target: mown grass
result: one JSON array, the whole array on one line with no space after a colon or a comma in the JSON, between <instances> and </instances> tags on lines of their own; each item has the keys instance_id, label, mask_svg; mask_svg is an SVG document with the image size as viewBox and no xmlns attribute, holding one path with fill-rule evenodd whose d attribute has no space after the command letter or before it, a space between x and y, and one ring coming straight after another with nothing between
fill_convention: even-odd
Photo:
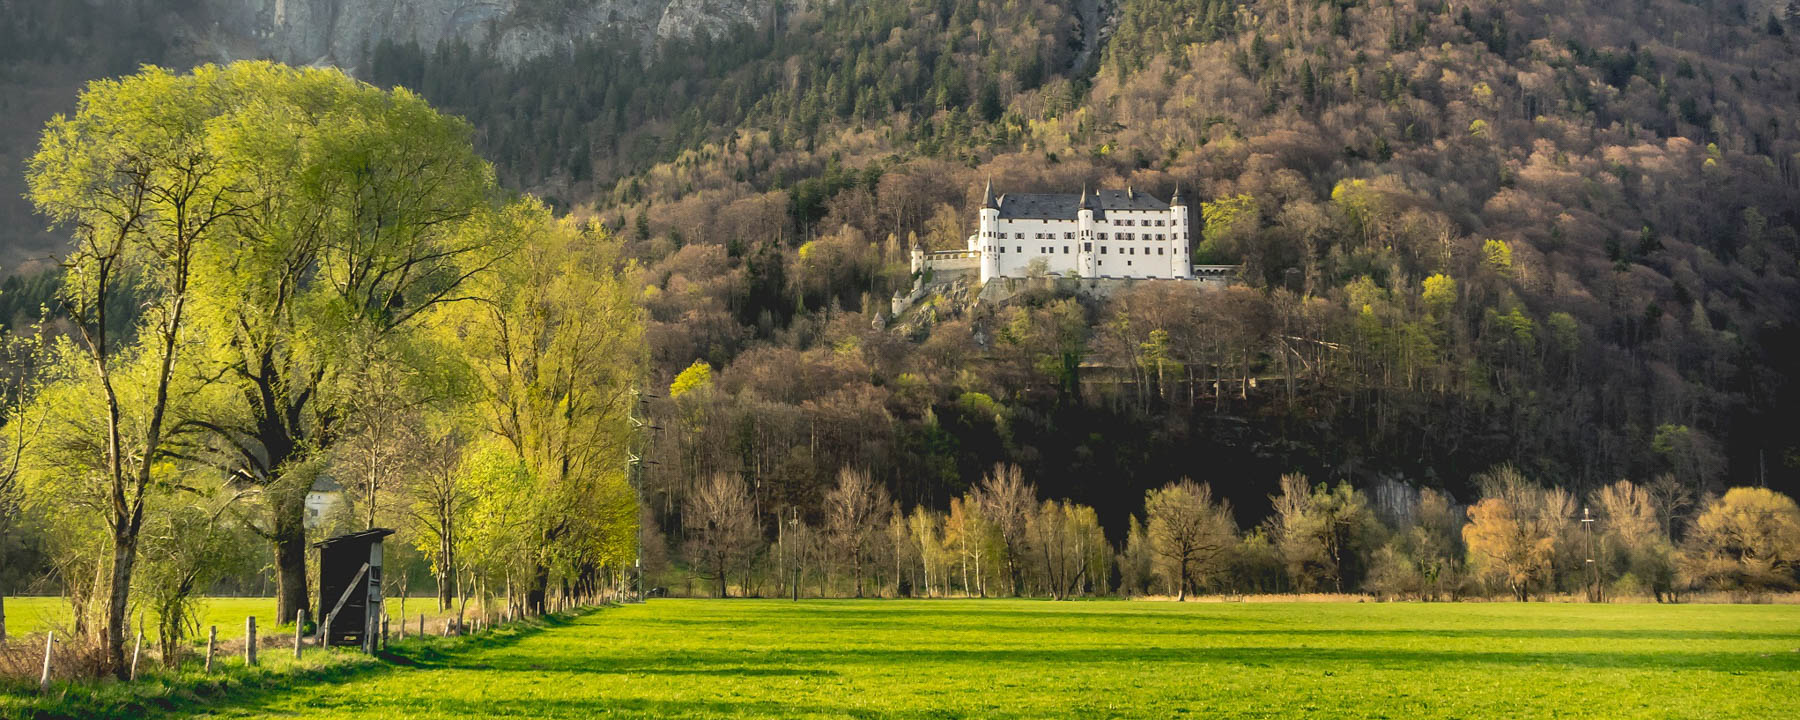
<instances>
[{"instance_id":1,"label":"mown grass","mask_svg":"<svg viewBox=\"0 0 1800 720\"><path fill-rule=\"evenodd\" d=\"M16 681L0 686L0 720L27 718L34 720L98 720L157 717L188 717L235 705L254 705L274 696L284 696L299 688L353 687L357 679L402 668L442 665L466 653L480 652L513 643L542 629L567 625L571 617L562 615L508 624L468 637L415 636L393 643L376 657L348 648L319 649L308 645L301 659L292 658L291 648L265 648L256 667L247 666L240 656L220 656L209 674L196 659L176 669L145 665L138 682L122 683L107 679L54 682L49 693L37 693L35 683Z\"/></svg>"},{"instance_id":2,"label":"mown grass","mask_svg":"<svg viewBox=\"0 0 1800 720\"><path fill-rule=\"evenodd\" d=\"M218 626L221 638L240 638L244 634L246 617L257 616L259 632L266 633L267 629L285 623L291 628L293 618L279 619L275 618L277 603L275 598L216 597L200 600L202 637L207 626ZM59 597L7 597L5 603L8 634L25 635L52 629L66 631L73 625L70 607L66 599ZM416 624L417 614L423 610L433 621L442 616L435 609L435 600L431 598L408 598L409 620ZM399 613L398 601L390 598L390 610Z\"/></svg>"},{"instance_id":3,"label":"mown grass","mask_svg":"<svg viewBox=\"0 0 1800 720\"><path fill-rule=\"evenodd\" d=\"M582 617L549 631L337 682L263 693L215 711L216 716L287 718L693 717L914 718L1165 718L1191 716L1244 718L1343 717L1374 718L1763 718L1787 716L1800 700L1800 607L1531 604L1186 604L1134 602L938 601L745 601L657 600Z\"/></svg>"}]
</instances>

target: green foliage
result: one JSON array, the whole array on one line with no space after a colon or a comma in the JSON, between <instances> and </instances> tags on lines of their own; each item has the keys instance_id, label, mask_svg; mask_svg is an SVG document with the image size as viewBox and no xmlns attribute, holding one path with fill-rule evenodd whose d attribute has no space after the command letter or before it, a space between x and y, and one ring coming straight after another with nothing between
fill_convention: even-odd
<instances>
[{"instance_id":1,"label":"green foliage","mask_svg":"<svg viewBox=\"0 0 1800 720\"><path fill-rule=\"evenodd\" d=\"M1488 239L1483 242L1482 253L1483 257L1488 266L1504 274L1512 272L1512 247L1504 241L1493 239Z\"/></svg>"},{"instance_id":2,"label":"green foliage","mask_svg":"<svg viewBox=\"0 0 1800 720\"><path fill-rule=\"evenodd\" d=\"M1458 298L1458 291L1456 281L1450 276L1443 274L1435 274L1423 280L1421 298L1431 313L1439 318L1446 317Z\"/></svg>"},{"instance_id":3,"label":"green foliage","mask_svg":"<svg viewBox=\"0 0 1800 720\"><path fill-rule=\"evenodd\" d=\"M1260 225L1260 209L1255 198L1245 193L1230 197L1202 203L1202 214L1206 252L1216 258L1241 256L1247 243L1251 242Z\"/></svg>"},{"instance_id":4,"label":"green foliage","mask_svg":"<svg viewBox=\"0 0 1800 720\"><path fill-rule=\"evenodd\" d=\"M704 361L697 360L677 376L670 386L669 391L671 398L678 398L690 393L707 390L711 387L713 375L712 366Z\"/></svg>"}]
</instances>

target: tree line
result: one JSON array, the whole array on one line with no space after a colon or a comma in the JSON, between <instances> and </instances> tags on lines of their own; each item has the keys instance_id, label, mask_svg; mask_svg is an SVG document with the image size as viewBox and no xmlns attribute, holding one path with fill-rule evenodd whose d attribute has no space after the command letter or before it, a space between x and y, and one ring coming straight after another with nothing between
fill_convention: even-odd
<instances>
[{"instance_id":1,"label":"tree line","mask_svg":"<svg viewBox=\"0 0 1800 720\"><path fill-rule=\"evenodd\" d=\"M1800 511L1790 497L1762 488L1736 488L1698 499L1669 476L1643 484L1622 480L1582 496L1534 482L1507 464L1478 475L1479 497L1466 506L1440 491L1392 485L1373 493L1342 483L1314 483L1300 473L1282 475L1267 518L1243 528L1230 502L1215 495L1210 485L1183 478L1146 492L1137 511L1110 541L1091 507L1043 497L1016 466L998 465L943 510L919 504L908 511L865 472L845 467L813 516L762 512L744 480L724 472L700 480L684 504L682 531L667 538L647 523L645 540L651 571L673 591L727 596L822 597L1019 597L1170 596L1179 601L1198 594L1351 593L1426 602L1504 596L1520 601L1572 595L1594 600L1645 596L1669 603L1702 591L1745 597L1800 587Z\"/></svg>"},{"instance_id":2,"label":"tree line","mask_svg":"<svg viewBox=\"0 0 1800 720\"><path fill-rule=\"evenodd\" d=\"M41 550L49 584L72 600L76 634L98 640L105 670L123 676L128 629L148 610L168 660L196 625L190 604L222 580L268 569L275 582L278 620L292 620L309 607L308 542L335 528L400 525L398 556L431 566L444 595L501 594L521 612L541 612L554 589L617 582L635 555L636 501L621 463L633 436L628 419L642 365L635 271L600 227L554 216L539 200L502 191L473 146L471 129L405 90L383 91L332 70L237 62L178 74L157 68L90 84L73 114L52 118L26 171L33 204L73 239L44 322L9 333L4 492L6 533ZM314 518L308 496L342 488L349 518Z\"/></svg>"}]
</instances>

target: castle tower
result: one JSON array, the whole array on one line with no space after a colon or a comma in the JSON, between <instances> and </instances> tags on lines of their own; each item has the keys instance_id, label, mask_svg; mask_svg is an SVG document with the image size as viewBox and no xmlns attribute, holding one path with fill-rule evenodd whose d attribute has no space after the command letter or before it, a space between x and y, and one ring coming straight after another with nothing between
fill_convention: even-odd
<instances>
[{"instance_id":1,"label":"castle tower","mask_svg":"<svg viewBox=\"0 0 1800 720\"><path fill-rule=\"evenodd\" d=\"M999 219L999 204L993 194L991 179L986 184L982 206L979 212L979 231L973 249L980 252L980 281L984 284L991 278L999 275L998 241L994 238Z\"/></svg>"},{"instance_id":2,"label":"castle tower","mask_svg":"<svg viewBox=\"0 0 1800 720\"><path fill-rule=\"evenodd\" d=\"M1077 210L1078 231L1078 248L1077 269L1081 277L1096 277L1098 273L1095 256L1097 251L1094 244L1094 208L1099 204L1084 186Z\"/></svg>"},{"instance_id":3,"label":"castle tower","mask_svg":"<svg viewBox=\"0 0 1800 720\"><path fill-rule=\"evenodd\" d=\"M1188 209L1178 187L1170 201L1170 232L1169 241L1171 260L1171 278L1193 278L1193 272Z\"/></svg>"}]
</instances>

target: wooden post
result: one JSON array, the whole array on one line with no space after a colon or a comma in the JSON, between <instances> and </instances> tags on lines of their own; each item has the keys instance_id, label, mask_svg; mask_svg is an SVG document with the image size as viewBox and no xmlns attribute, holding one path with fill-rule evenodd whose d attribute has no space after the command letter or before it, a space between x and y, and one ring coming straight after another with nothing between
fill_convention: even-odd
<instances>
[{"instance_id":1,"label":"wooden post","mask_svg":"<svg viewBox=\"0 0 1800 720\"><path fill-rule=\"evenodd\" d=\"M420 612L419 619L419 634L422 638L426 636L425 619L425 614Z\"/></svg>"},{"instance_id":2,"label":"wooden post","mask_svg":"<svg viewBox=\"0 0 1800 720\"><path fill-rule=\"evenodd\" d=\"M381 629L380 636L381 644L380 642L381 649L385 650L388 646L389 628L389 618L384 614L380 620L380 625Z\"/></svg>"},{"instance_id":3,"label":"wooden post","mask_svg":"<svg viewBox=\"0 0 1800 720\"><path fill-rule=\"evenodd\" d=\"M47 631L46 636L46 642L40 682L40 693L47 693L49 689L52 666L52 655L53 645L55 641L54 631Z\"/></svg>"},{"instance_id":4,"label":"wooden post","mask_svg":"<svg viewBox=\"0 0 1800 720\"><path fill-rule=\"evenodd\" d=\"M301 659L303 639L303 623L305 616L305 609L298 609L296 613L293 651L295 660Z\"/></svg>"},{"instance_id":5,"label":"wooden post","mask_svg":"<svg viewBox=\"0 0 1800 720\"><path fill-rule=\"evenodd\" d=\"M321 648L328 648L330 642L329 631L334 619L332 612L325 615L325 623L320 627L319 634L319 644Z\"/></svg>"},{"instance_id":6,"label":"wooden post","mask_svg":"<svg viewBox=\"0 0 1800 720\"><path fill-rule=\"evenodd\" d=\"M210 626L204 668L204 672L210 673L212 668L217 637L217 626Z\"/></svg>"},{"instance_id":7,"label":"wooden post","mask_svg":"<svg viewBox=\"0 0 1800 720\"><path fill-rule=\"evenodd\" d=\"M256 652L257 652L257 642L256 619L253 615L246 618L246 632L247 636L245 652L246 660L247 665L253 667L258 664Z\"/></svg>"},{"instance_id":8,"label":"wooden post","mask_svg":"<svg viewBox=\"0 0 1800 720\"><path fill-rule=\"evenodd\" d=\"M137 669L144 636L141 627L140 627L137 633L130 669L130 680L134 682L137 678Z\"/></svg>"}]
</instances>

